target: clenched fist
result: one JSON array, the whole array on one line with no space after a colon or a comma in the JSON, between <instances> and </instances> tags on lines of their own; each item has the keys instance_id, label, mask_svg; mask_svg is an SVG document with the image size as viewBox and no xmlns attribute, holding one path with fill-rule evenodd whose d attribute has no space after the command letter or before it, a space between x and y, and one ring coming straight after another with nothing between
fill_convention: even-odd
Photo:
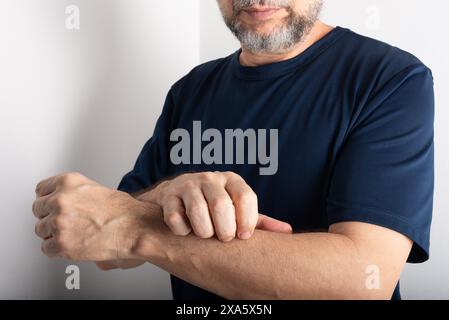
<instances>
[{"instance_id":1,"label":"clenched fist","mask_svg":"<svg viewBox=\"0 0 449 320\"><path fill-rule=\"evenodd\" d=\"M48 257L59 257L77 261L104 261L122 259L127 259L136 239L137 232L140 227L145 228L146 216L149 212L161 212L157 206L137 200L126 193L107 188L77 173L70 173L57 176L47 179L39 183L36 188L36 200L33 204L33 213L39 219L34 230L38 236L43 239L42 250Z\"/></svg>"},{"instance_id":2,"label":"clenched fist","mask_svg":"<svg viewBox=\"0 0 449 320\"><path fill-rule=\"evenodd\" d=\"M257 196L243 178L232 172L204 172L184 174L170 180L163 181L149 192L140 196L139 199L155 202L163 208L164 220L174 234L182 236L188 235L192 230L198 237L209 238L215 235L222 241L227 242L237 237L241 239L249 239L256 228L268 231L289 233L293 230L289 224L259 214Z\"/></svg>"}]
</instances>

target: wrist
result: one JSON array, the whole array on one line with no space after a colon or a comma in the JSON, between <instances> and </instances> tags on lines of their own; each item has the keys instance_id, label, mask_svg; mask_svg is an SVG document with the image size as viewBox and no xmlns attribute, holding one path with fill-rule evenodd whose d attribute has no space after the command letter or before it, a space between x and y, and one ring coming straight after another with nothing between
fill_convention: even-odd
<instances>
[{"instance_id":1,"label":"wrist","mask_svg":"<svg viewBox=\"0 0 449 320\"><path fill-rule=\"evenodd\" d=\"M159 204L161 203L160 198L162 188L165 187L165 186L168 181L165 180L160 182L155 185L149 190L139 195L136 199L142 201L147 202L151 202L155 204Z\"/></svg>"},{"instance_id":2,"label":"wrist","mask_svg":"<svg viewBox=\"0 0 449 320\"><path fill-rule=\"evenodd\" d=\"M163 225L162 220L162 210L159 205L151 202L139 201L139 210L134 214L130 214L127 225L128 234L132 235L130 241L125 242L122 251L126 259L141 260L149 261L152 257L157 255L157 251L158 247L157 243L159 240Z\"/></svg>"}]
</instances>

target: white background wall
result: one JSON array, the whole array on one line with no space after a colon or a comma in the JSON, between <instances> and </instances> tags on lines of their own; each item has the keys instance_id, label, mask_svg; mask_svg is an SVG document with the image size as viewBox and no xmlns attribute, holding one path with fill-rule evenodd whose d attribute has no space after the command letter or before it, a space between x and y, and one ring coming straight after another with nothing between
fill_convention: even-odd
<instances>
[{"instance_id":1,"label":"white background wall","mask_svg":"<svg viewBox=\"0 0 449 320\"><path fill-rule=\"evenodd\" d=\"M214 0L129 1L118 0L0 0L0 176L3 182L0 186L1 213L0 234L0 298L171 298L167 274L149 265L128 271L100 272L91 264L79 264L81 271L81 291L67 291L64 284L67 261L50 261L41 255L39 242L34 235L34 219L31 212L35 184L41 179L62 171L79 171L108 186L115 187L123 174L130 169L141 147L151 134L169 86L198 63L227 55L238 48L238 44L224 26ZM432 259L427 264L407 267L402 283L404 298L449 298L449 234L446 230L449 225L449 197L445 196L449 187L449 147L444 138L449 136L447 125L449 94L444 88L449 87L449 44L444 39L447 28L444 24L449 5L445 1L437 0L420 1L416 0L327 0L323 19L330 24L348 27L356 31L392 43L417 55L433 70L436 84L437 106L436 137L436 178L435 209L432 239ZM78 5L81 11L81 30L68 32L65 27L65 7L70 4Z\"/></svg>"},{"instance_id":2,"label":"white background wall","mask_svg":"<svg viewBox=\"0 0 449 320\"><path fill-rule=\"evenodd\" d=\"M129 0L0 0L0 178L1 215L0 232L0 298L171 298L168 275L149 265L126 272L101 272L91 264L79 264L81 273L81 291L65 290L65 268L70 263L63 261L50 261L41 254L39 241L34 235L34 219L30 210L34 195L34 186L40 179L65 171L79 171L108 186L115 187L123 174L131 168L143 144L150 136L170 85L199 62L199 2L180 0L163 1ZM65 26L65 7L70 4L79 5L81 15L81 30L69 32Z\"/></svg>"}]
</instances>

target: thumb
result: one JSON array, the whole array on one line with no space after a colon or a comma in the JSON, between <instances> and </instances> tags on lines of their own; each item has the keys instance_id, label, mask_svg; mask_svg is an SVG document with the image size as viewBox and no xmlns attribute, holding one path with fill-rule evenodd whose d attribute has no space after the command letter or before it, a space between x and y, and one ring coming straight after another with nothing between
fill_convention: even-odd
<instances>
[{"instance_id":1,"label":"thumb","mask_svg":"<svg viewBox=\"0 0 449 320\"><path fill-rule=\"evenodd\" d=\"M267 216L262 214L259 214L258 223L257 221L256 229L273 232L282 233L293 233L292 228L290 224L281 221Z\"/></svg>"}]
</instances>

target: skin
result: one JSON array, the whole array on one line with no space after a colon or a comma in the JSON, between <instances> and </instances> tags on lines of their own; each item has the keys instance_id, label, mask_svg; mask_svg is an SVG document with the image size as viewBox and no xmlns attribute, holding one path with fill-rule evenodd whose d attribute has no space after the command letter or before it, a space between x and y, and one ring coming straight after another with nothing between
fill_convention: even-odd
<instances>
[{"instance_id":1,"label":"skin","mask_svg":"<svg viewBox=\"0 0 449 320\"><path fill-rule=\"evenodd\" d=\"M162 208L154 203L139 200L126 193L107 188L77 173L71 173L53 177L40 182L36 189L37 198L33 206L33 212L39 220L36 226L36 234L43 239L42 250L47 257L68 259L75 261L98 261L101 268L107 270L112 268L137 266L145 260L191 283L229 299L390 299L413 243L404 236L391 230L368 224L349 222L332 225L327 233L305 233L301 234L281 233L257 230L249 240L234 240L225 244L215 238L203 239L191 234L185 237L174 235L163 221ZM376 290L369 290L365 284L367 280L366 269L372 265L379 266L381 287ZM121 261L125 263L121 266L112 261Z\"/></svg>"},{"instance_id":2,"label":"skin","mask_svg":"<svg viewBox=\"0 0 449 320\"><path fill-rule=\"evenodd\" d=\"M290 59L302 53L303 52L314 43L323 37L334 28L319 21L317 21L314 26L306 37L292 49L286 52L278 53L255 53L242 46L242 52L240 56L240 63L244 66L259 66L278 62ZM246 27L260 34L270 34L276 26L281 25L288 14L287 9L280 8L270 20L262 22L253 18L244 11L239 16L241 22L243 22ZM305 9L311 5L316 0L291 0L293 10L299 13L304 13ZM233 11L233 4L232 0L217 0L223 14L227 16L231 16ZM267 8L262 6L257 5L251 8L254 9L261 10Z\"/></svg>"},{"instance_id":3,"label":"skin","mask_svg":"<svg viewBox=\"0 0 449 320\"><path fill-rule=\"evenodd\" d=\"M213 173L206 172L195 174L184 174L172 180L163 181L151 192L140 192L139 199L157 204L163 208L164 221L175 235L186 236L193 230L194 234L201 238L212 238L215 234L220 241L227 242L233 240L237 234L240 239L249 239L257 226L261 228L266 225L265 221L271 220L268 226L275 227L270 231L291 232L291 226L285 223L258 214L257 196L241 177L231 172L219 172Z\"/></svg>"},{"instance_id":4,"label":"skin","mask_svg":"<svg viewBox=\"0 0 449 320\"><path fill-rule=\"evenodd\" d=\"M132 195L105 187L77 173L63 174L43 180L36 186L36 200L33 204L33 213L38 219L35 231L42 240L42 250L46 256L80 261L93 261L104 270L136 267L148 261L188 282L229 299L390 299L412 247L412 241L401 234L375 225L353 222L345 222L330 226L328 232L292 234L289 225L260 214L257 209L257 196L242 178L232 173L209 172L184 175L162 182L151 188ZM242 48L240 63L246 66L257 66L285 60L298 55L333 29L318 20L309 34L292 49L281 54L257 54ZM240 18L245 25L261 33L268 33L285 18L286 11L280 10L270 19L258 22L245 13ZM365 284L367 266L376 265L380 271L380 289L370 291ZM294 10L301 10L313 0L293 0ZM230 14L232 9L231 0L218 0L225 13Z\"/></svg>"},{"instance_id":5,"label":"skin","mask_svg":"<svg viewBox=\"0 0 449 320\"><path fill-rule=\"evenodd\" d=\"M242 48L242 52L240 56L240 64L244 66L255 67L263 65L268 64L284 61L295 57L303 52L314 43L323 37L333 29L333 28L319 21L318 21L312 29L309 35L301 43L296 46L290 51L286 53L278 54L274 54L270 55L261 53L253 53Z\"/></svg>"}]
</instances>

